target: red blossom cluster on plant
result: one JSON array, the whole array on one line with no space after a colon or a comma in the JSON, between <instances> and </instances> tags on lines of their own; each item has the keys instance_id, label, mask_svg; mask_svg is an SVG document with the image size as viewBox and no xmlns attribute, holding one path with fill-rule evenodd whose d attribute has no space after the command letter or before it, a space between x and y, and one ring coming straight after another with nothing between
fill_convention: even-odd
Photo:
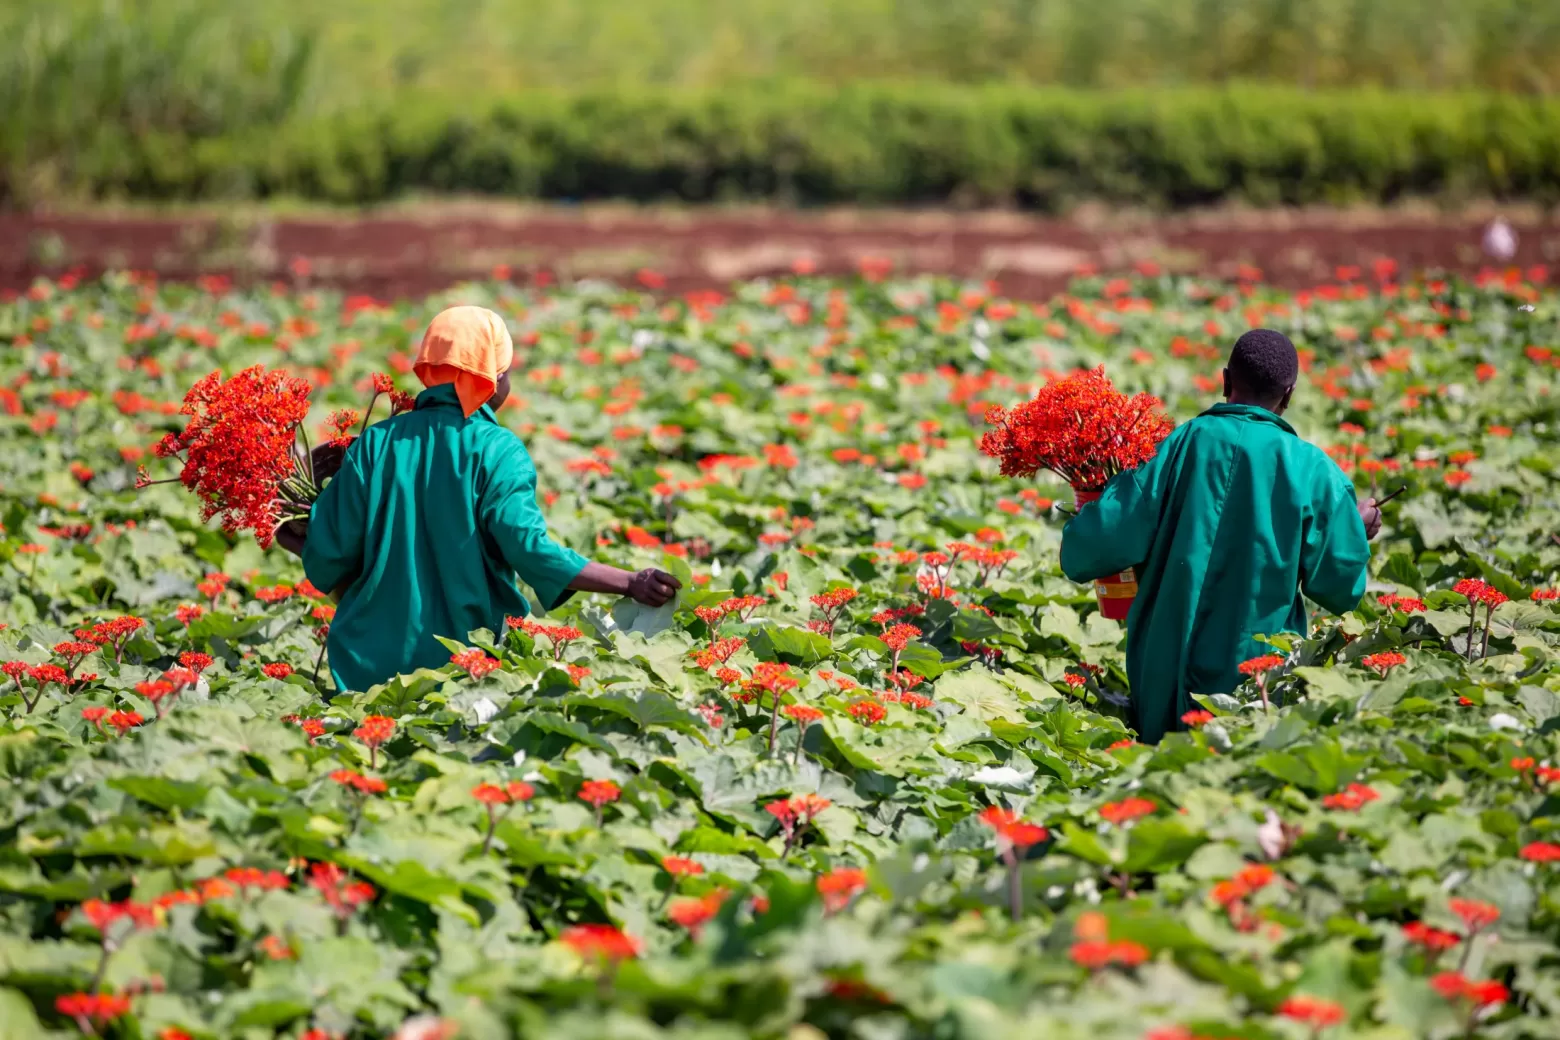
<instances>
[{"instance_id":1,"label":"red blossom cluster on plant","mask_svg":"<svg viewBox=\"0 0 1560 1040\"><path fill-rule=\"evenodd\" d=\"M642 948L640 941L611 925L595 924L569 926L558 938L584 959L597 961L614 962L638 957Z\"/></svg>"},{"instance_id":2,"label":"red blossom cluster on plant","mask_svg":"<svg viewBox=\"0 0 1560 1040\"><path fill-rule=\"evenodd\" d=\"M451 663L468 674L474 680L480 680L501 667L501 663L479 649L471 649L451 655Z\"/></svg>"},{"instance_id":3,"label":"red blossom cluster on plant","mask_svg":"<svg viewBox=\"0 0 1560 1040\"><path fill-rule=\"evenodd\" d=\"M777 820L784 843L782 858L788 854L803 829L832 804L830 800L815 794L804 794L769 803L764 808Z\"/></svg>"},{"instance_id":4,"label":"red blossom cluster on plant","mask_svg":"<svg viewBox=\"0 0 1560 1040\"><path fill-rule=\"evenodd\" d=\"M1069 949L1069 958L1075 963L1091 972L1098 972L1112 965L1124 967L1136 967L1148 959L1149 951L1140 944L1127 940L1110 940L1109 935L1109 923L1104 915L1096 911L1087 911L1079 915L1074 925L1074 942Z\"/></svg>"},{"instance_id":5,"label":"red blossom cluster on plant","mask_svg":"<svg viewBox=\"0 0 1560 1040\"><path fill-rule=\"evenodd\" d=\"M1404 597L1389 593L1378 596L1378 603L1383 607L1405 613L1425 613L1426 606L1423 600L1409 597Z\"/></svg>"},{"instance_id":6,"label":"red blossom cluster on plant","mask_svg":"<svg viewBox=\"0 0 1560 1040\"><path fill-rule=\"evenodd\" d=\"M1375 670L1384 677L1390 669L1406 663L1407 658L1403 653L1395 651L1384 651L1378 653L1364 656L1359 659L1361 666Z\"/></svg>"},{"instance_id":7,"label":"red blossom cluster on plant","mask_svg":"<svg viewBox=\"0 0 1560 1040\"><path fill-rule=\"evenodd\" d=\"M714 918L719 911L728 894L726 890L717 888L696 898L684 898L673 901L668 907L667 912L668 919L687 930L693 939L697 939L704 925Z\"/></svg>"},{"instance_id":8,"label":"red blossom cluster on plant","mask_svg":"<svg viewBox=\"0 0 1560 1040\"><path fill-rule=\"evenodd\" d=\"M825 635L831 635L836 625L842 616L846 606L858 596L857 589L846 586L833 589L810 597L810 602L819 609L824 617L808 622L808 628Z\"/></svg>"},{"instance_id":9,"label":"red blossom cluster on plant","mask_svg":"<svg viewBox=\"0 0 1560 1040\"><path fill-rule=\"evenodd\" d=\"M831 913L840 911L848 905L855 895L866 888L867 882L865 872L858 868L838 867L817 878L816 887L823 900L826 911Z\"/></svg>"},{"instance_id":10,"label":"red blossom cluster on plant","mask_svg":"<svg viewBox=\"0 0 1560 1040\"><path fill-rule=\"evenodd\" d=\"M984 453L999 460L1003 476L1030 476L1047 469L1068 482L1076 490L1100 490L1116 474L1136 467L1149 460L1173 427L1160 400L1144 392L1131 397L1117 391L1101 367L1050 381L1033 399L1011 409L994 407L986 412L986 421L997 428L984 434L979 445Z\"/></svg>"},{"instance_id":11,"label":"red blossom cluster on plant","mask_svg":"<svg viewBox=\"0 0 1560 1040\"><path fill-rule=\"evenodd\" d=\"M318 891L340 920L344 922L356 908L374 899L377 893L373 885L366 882L349 880L347 873L338 864L327 862L317 862L311 866L308 879L309 884Z\"/></svg>"},{"instance_id":12,"label":"red blossom cluster on plant","mask_svg":"<svg viewBox=\"0 0 1560 1040\"><path fill-rule=\"evenodd\" d=\"M1357 811L1366 804L1379 798L1378 793L1372 788L1364 784L1350 783L1343 791L1327 795L1322 800L1322 804L1325 808L1346 811Z\"/></svg>"}]
</instances>

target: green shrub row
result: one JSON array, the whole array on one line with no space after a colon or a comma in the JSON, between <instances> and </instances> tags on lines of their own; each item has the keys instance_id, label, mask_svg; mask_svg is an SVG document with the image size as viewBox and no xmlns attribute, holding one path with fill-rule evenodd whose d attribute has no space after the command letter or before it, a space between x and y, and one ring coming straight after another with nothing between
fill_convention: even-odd
<instances>
[{"instance_id":1,"label":"green shrub row","mask_svg":"<svg viewBox=\"0 0 1560 1040\"><path fill-rule=\"evenodd\" d=\"M63 154L46 156L46 177L5 157L6 195L26 201L41 182L48 191L167 200L296 197L357 205L417 192L463 192L541 199L714 200L757 199L802 204L1012 204L1052 211L1086 199L1175 207L1238 200L1260 205L1390 201L1406 197L1556 199L1560 194L1560 101L1502 95L1415 95L1368 92L1317 93L1268 89L1094 92L1006 87L789 85L763 91L526 93L493 100L390 104L344 116L204 139L104 127Z\"/></svg>"}]
</instances>

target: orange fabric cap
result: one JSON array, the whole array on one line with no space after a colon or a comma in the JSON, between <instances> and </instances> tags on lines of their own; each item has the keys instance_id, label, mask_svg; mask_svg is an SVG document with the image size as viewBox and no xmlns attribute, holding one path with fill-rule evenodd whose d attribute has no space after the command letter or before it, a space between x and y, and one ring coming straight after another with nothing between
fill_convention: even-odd
<instances>
[{"instance_id":1,"label":"orange fabric cap","mask_svg":"<svg viewBox=\"0 0 1560 1040\"><path fill-rule=\"evenodd\" d=\"M434 317L423 338L412 370L428 388L453 383L464 414L468 418L494 395L499 378L513 365L514 350L511 336L502 318L490 309L467 305L448 308Z\"/></svg>"}]
</instances>

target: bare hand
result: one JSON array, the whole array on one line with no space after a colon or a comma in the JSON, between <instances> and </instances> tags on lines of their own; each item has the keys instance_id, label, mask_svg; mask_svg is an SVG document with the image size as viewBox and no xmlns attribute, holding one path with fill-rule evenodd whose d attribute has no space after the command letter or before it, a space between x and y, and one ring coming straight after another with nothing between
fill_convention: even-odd
<instances>
[{"instance_id":1,"label":"bare hand","mask_svg":"<svg viewBox=\"0 0 1560 1040\"><path fill-rule=\"evenodd\" d=\"M1380 531L1382 520L1382 515L1375 498L1371 497L1358 504L1359 515L1364 525L1368 539L1374 539Z\"/></svg>"},{"instance_id":2,"label":"bare hand","mask_svg":"<svg viewBox=\"0 0 1560 1040\"><path fill-rule=\"evenodd\" d=\"M628 595L637 602L652 607L659 607L674 598L681 587L680 581L671 574L655 568L646 568L633 575L629 581Z\"/></svg>"}]
</instances>

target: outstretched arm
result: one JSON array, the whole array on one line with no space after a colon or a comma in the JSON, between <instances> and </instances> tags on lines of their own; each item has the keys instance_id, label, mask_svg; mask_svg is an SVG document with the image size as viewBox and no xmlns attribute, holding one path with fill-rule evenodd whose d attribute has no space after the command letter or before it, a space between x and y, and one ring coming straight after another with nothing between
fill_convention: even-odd
<instances>
[{"instance_id":1,"label":"outstretched arm","mask_svg":"<svg viewBox=\"0 0 1560 1040\"><path fill-rule=\"evenodd\" d=\"M1373 501L1359 502L1349 479L1334 467L1321 480L1323 484L1316 492L1313 517L1302 545L1301 586L1305 595L1331 613L1342 614L1356 607L1366 591L1370 553L1368 541L1379 530L1380 514Z\"/></svg>"},{"instance_id":2,"label":"outstretched arm","mask_svg":"<svg viewBox=\"0 0 1560 1040\"><path fill-rule=\"evenodd\" d=\"M589 562L569 585L569 589L629 596L641 603L650 606L660 606L672 599L681 587L681 582L670 573L652 568L632 572L596 562Z\"/></svg>"},{"instance_id":3,"label":"outstretched arm","mask_svg":"<svg viewBox=\"0 0 1560 1040\"><path fill-rule=\"evenodd\" d=\"M482 523L498 545L506 563L534 590L548 609L558 606L575 591L596 592L630 596L646 605L659 606L671 599L681 586L674 576L650 569L636 573L593 562L552 540L537 502L535 468L523 447L516 440L497 461L482 506Z\"/></svg>"}]
</instances>

